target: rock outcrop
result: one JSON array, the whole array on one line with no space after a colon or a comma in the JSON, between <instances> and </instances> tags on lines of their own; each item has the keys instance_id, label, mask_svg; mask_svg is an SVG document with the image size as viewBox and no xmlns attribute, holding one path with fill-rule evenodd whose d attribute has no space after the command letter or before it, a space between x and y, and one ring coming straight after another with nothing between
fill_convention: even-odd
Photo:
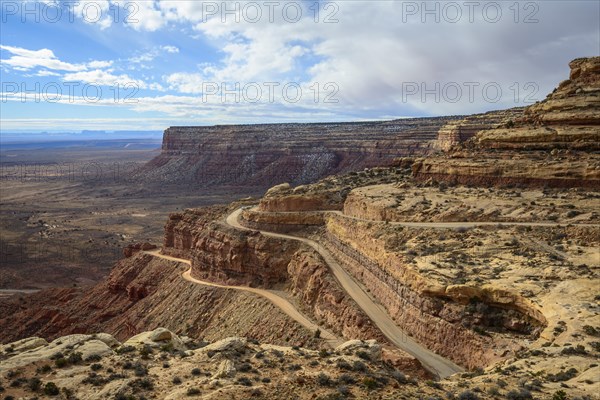
<instances>
[{"instance_id":1,"label":"rock outcrop","mask_svg":"<svg viewBox=\"0 0 600 400\"><path fill-rule=\"evenodd\" d=\"M136 178L143 181L208 186L227 186L265 188L286 182L296 185L311 182L328 175L361 170L367 167L390 165L396 157L428 154L441 126L457 117L409 119L379 122L303 124L240 125L199 127L172 127L166 130L163 138L162 153L136 173Z\"/></svg>"},{"instance_id":2,"label":"rock outcrop","mask_svg":"<svg viewBox=\"0 0 600 400\"><path fill-rule=\"evenodd\" d=\"M46 343L29 352L18 348L19 343L12 343L0 349L0 392L3 398L72 398L94 400L122 398L153 398L171 400L190 398L223 399L284 399L289 398L305 400L329 397L334 389L361 399L394 397L399 390L411 397L422 395L434 396L445 393L439 385L435 387L415 378L424 376L421 368L408 365L399 370L382 350L380 344L374 341L350 341L333 350L318 350L295 346L281 346L257 342L254 338L228 337L212 342L188 340L179 351L165 344L157 349L146 345L136 348L129 345L135 338L109 346L95 338L109 335L100 334L59 337L51 343ZM90 357L81 357L81 348L92 342L102 343L107 351ZM151 337L154 332L141 332L139 337ZM164 333L169 331L163 328L157 328Z\"/></svg>"},{"instance_id":3,"label":"rock outcrop","mask_svg":"<svg viewBox=\"0 0 600 400\"><path fill-rule=\"evenodd\" d=\"M418 159L413 166L414 177L419 180L482 186L498 185L505 186L569 187L600 188L600 99L600 57L574 59L570 64L571 71L569 79L563 82L544 100L526 108L488 114L486 123L478 123L482 120L474 116L452 123L441 129L438 135L437 147L450 151L447 155Z\"/></svg>"}]
</instances>

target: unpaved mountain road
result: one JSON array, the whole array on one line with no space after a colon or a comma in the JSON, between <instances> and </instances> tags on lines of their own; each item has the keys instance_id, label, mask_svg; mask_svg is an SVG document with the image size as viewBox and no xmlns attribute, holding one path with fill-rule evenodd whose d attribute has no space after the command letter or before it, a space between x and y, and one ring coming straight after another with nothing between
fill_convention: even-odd
<instances>
[{"instance_id":1,"label":"unpaved mountain road","mask_svg":"<svg viewBox=\"0 0 600 400\"><path fill-rule=\"evenodd\" d=\"M193 277L191 275L191 261L186 259L178 258L166 255L160 253L160 249L151 251L143 251L142 253L167 260L187 264L190 268L185 271L181 276L188 281L197 284L225 289L238 290L249 292L266 298L279 308L286 314L306 328L312 331L321 330L320 335L333 349L344 342L331 332L324 328L314 323L297 310L297 308L274 290L267 290L242 286L234 286L218 284L212 282L200 280Z\"/></svg>"},{"instance_id":2,"label":"unpaved mountain road","mask_svg":"<svg viewBox=\"0 0 600 400\"><path fill-rule=\"evenodd\" d=\"M417 358L426 369L442 378L449 376L455 373L464 371L464 369L447 359L425 348L409 336L397 326L382 306L372 299L333 257L329 252L316 242L306 238L266 231L258 231L262 234L271 237L300 241L310 246L319 253L330 267L335 277L344 289L391 342L401 349ZM228 215L226 221L228 225L241 230L252 230L240 224L238 220L242 210L242 207Z\"/></svg>"}]
</instances>

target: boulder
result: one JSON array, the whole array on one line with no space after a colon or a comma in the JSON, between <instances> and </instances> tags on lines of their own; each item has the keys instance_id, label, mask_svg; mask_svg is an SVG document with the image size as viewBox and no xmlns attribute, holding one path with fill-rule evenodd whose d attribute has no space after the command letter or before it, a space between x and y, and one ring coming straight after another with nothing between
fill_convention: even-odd
<instances>
[{"instance_id":1,"label":"boulder","mask_svg":"<svg viewBox=\"0 0 600 400\"><path fill-rule=\"evenodd\" d=\"M235 376L236 370L235 366L232 360L226 359L221 362L214 375L213 376L214 379L226 378Z\"/></svg>"},{"instance_id":2,"label":"boulder","mask_svg":"<svg viewBox=\"0 0 600 400\"><path fill-rule=\"evenodd\" d=\"M13 356L3 360L0 364L0 372L24 366L35 362L44 361L50 361L52 356L58 353L62 353L65 357L74 352L78 352L82 353L82 357L86 358L93 354L98 354L100 355L112 353L112 351L106 342L111 343L116 342L112 336L105 334L101 335L102 340L96 335L75 334L58 338L49 343L39 338L31 338L16 342L22 345L20 352L16 352Z\"/></svg>"},{"instance_id":3,"label":"boulder","mask_svg":"<svg viewBox=\"0 0 600 400\"><path fill-rule=\"evenodd\" d=\"M208 352L210 351L215 352L236 351L240 351L245 349L247 342L245 338L235 337L229 337L206 346L201 349L204 352Z\"/></svg>"},{"instance_id":4,"label":"boulder","mask_svg":"<svg viewBox=\"0 0 600 400\"><path fill-rule=\"evenodd\" d=\"M107 333L99 333L95 335L93 335L96 339L100 340L108 346L112 348L118 347L122 344L111 335Z\"/></svg>"},{"instance_id":5,"label":"boulder","mask_svg":"<svg viewBox=\"0 0 600 400\"><path fill-rule=\"evenodd\" d=\"M350 340L338 346L335 350L344 353L349 352L354 353L360 350L365 351L369 356L370 360L375 361L381 360L382 350L382 346L375 341L377 340L369 340L365 341L361 340Z\"/></svg>"},{"instance_id":6,"label":"boulder","mask_svg":"<svg viewBox=\"0 0 600 400\"><path fill-rule=\"evenodd\" d=\"M74 351L81 353L83 361L92 356L103 356L108 355L113 353L113 351L107 344L100 340L93 339L85 342L79 346L74 348Z\"/></svg>"},{"instance_id":7,"label":"boulder","mask_svg":"<svg viewBox=\"0 0 600 400\"><path fill-rule=\"evenodd\" d=\"M132 337L122 344L126 346L142 347L146 345L153 347L160 347L168 345L172 345L173 349L184 351L187 349L181 339L175 334L164 328L158 328L153 331L143 332Z\"/></svg>"}]
</instances>

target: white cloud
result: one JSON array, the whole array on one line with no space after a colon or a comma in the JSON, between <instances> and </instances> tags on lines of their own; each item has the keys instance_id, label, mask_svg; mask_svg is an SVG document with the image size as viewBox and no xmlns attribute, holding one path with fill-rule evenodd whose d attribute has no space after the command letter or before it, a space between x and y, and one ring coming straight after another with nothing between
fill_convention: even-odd
<instances>
[{"instance_id":1,"label":"white cloud","mask_svg":"<svg viewBox=\"0 0 600 400\"><path fill-rule=\"evenodd\" d=\"M47 76L62 76L58 73L46 70L41 70L36 73L36 76L44 77Z\"/></svg>"},{"instance_id":2,"label":"white cloud","mask_svg":"<svg viewBox=\"0 0 600 400\"><path fill-rule=\"evenodd\" d=\"M130 13L126 20L128 25L132 26L135 30L142 31L148 31L152 32L162 28L167 24L168 20L162 13L160 9L156 8L156 2L152 0L133 0L128 2L128 10Z\"/></svg>"},{"instance_id":3,"label":"white cloud","mask_svg":"<svg viewBox=\"0 0 600 400\"><path fill-rule=\"evenodd\" d=\"M90 68L107 68L113 65L113 61L99 61L95 60L97 61L92 61L88 63L87 62L87 67Z\"/></svg>"},{"instance_id":4,"label":"white cloud","mask_svg":"<svg viewBox=\"0 0 600 400\"><path fill-rule=\"evenodd\" d=\"M86 69L85 65L79 64L73 64L61 61L54 55L53 51L48 49L34 50L30 50L18 47L0 45L0 49L7 51L13 55L10 58L1 60L3 64L19 70L28 70L39 67L47 68L51 70L70 71L81 71Z\"/></svg>"},{"instance_id":5,"label":"white cloud","mask_svg":"<svg viewBox=\"0 0 600 400\"><path fill-rule=\"evenodd\" d=\"M168 84L170 89L175 90L180 93L193 94L202 92L202 83L207 81L201 74L197 73L174 73L164 78L165 82Z\"/></svg>"},{"instance_id":6,"label":"white cloud","mask_svg":"<svg viewBox=\"0 0 600 400\"><path fill-rule=\"evenodd\" d=\"M165 51L165 52L173 54L174 53L179 53L180 49L177 47L168 45L166 46L161 46L161 50Z\"/></svg>"},{"instance_id":7,"label":"white cloud","mask_svg":"<svg viewBox=\"0 0 600 400\"><path fill-rule=\"evenodd\" d=\"M147 64L149 63L162 54L160 53L175 54L180 52L179 48L171 45L163 45L154 48L139 55L129 58L129 63L140 64Z\"/></svg>"},{"instance_id":8,"label":"white cloud","mask_svg":"<svg viewBox=\"0 0 600 400\"><path fill-rule=\"evenodd\" d=\"M119 75L114 75L111 70L103 70L97 69L95 70L85 71L73 73L65 74L63 78L66 81L79 81L102 86L114 86L118 85L122 86L127 85L134 85L140 89L144 89L148 87L144 81L132 78L125 74Z\"/></svg>"}]
</instances>

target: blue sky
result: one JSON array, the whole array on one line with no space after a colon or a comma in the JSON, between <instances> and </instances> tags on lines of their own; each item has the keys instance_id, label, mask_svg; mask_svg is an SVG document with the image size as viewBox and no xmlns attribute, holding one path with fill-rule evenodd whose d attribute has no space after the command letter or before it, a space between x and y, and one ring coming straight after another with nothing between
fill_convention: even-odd
<instances>
[{"instance_id":1,"label":"blue sky","mask_svg":"<svg viewBox=\"0 0 600 400\"><path fill-rule=\"evenodd\" d=\"M78 131L84 129L163 129L171 125L192 125L279 122L343 121L471 113L524 105L544 98L568 73L568 61L577 57L600 54L600 1L482 2L468 8L464 2L344 1L217 2L161 0L133 1L122 0L60 1L2 0L0 46L2 93L2 131Z\"/></svg>"}]
</instances>

